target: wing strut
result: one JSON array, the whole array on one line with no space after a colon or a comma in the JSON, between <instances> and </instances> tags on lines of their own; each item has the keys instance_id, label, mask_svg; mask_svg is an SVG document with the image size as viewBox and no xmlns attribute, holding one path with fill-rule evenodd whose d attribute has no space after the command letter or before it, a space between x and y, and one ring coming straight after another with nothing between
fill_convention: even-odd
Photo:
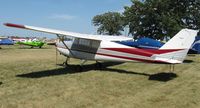
<instances>
[{"instance_id":1,"label":"wing strut","mask_svg":"<svg viewBox=\"0 0 200 108\"><path fill-rule=\"evenodd\" d=\"M58 34L56 34L59 39L60 40L61 40L64 46L68 49L72 56L74 56L72 52L66 44L65 45L64 38L63 39L64 35L62 36Z\"/></svg>"}]
</instances>

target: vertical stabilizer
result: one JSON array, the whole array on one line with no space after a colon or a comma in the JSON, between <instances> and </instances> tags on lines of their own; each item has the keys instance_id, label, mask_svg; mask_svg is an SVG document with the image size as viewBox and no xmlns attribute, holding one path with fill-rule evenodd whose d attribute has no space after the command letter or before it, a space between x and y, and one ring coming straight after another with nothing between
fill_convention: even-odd
<instances>
[{"instance_id":1,"label":"vertical stabilizer","mask_svg":"<svg viewBox=\"0 0 200 108\"><path fill-rule=\"evenodd\" d=\"M185 29L183 29L179 32L171 39L165 44L159 49L189 49L194 41L196 36L198 32L197 30Z\"/></svg>"},{"instance_id":2,"label":"vertical stabilizer","mask_svg":"<svg viewBox=\"0 0 200 108\"><path fill-rule=\"evenodd\" d=\"M173 50L170 52L161 54L154 56L156 61L157 60L163 61L169 63L182 63L186 56L191 46L194 41L196 36L197 36L198 31L196 30L187 29L183 29L179 32L171 39L158 50Z\"/></svg>"}]
</instances>

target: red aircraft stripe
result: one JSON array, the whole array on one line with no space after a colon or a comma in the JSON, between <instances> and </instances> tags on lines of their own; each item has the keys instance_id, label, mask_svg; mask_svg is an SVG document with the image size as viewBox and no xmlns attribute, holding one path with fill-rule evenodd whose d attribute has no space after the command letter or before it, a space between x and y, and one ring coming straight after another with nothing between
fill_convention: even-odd
<instances>
[{"instance_id":1,"label":"red aircraft stripe","mask_svg":"<svg viewBox=\"0 0 200 108\"><path fill-rule=\"evenodd\" d=\"M14 24L10 23L6 23L3 25L11 27L21 28L25 29L25 26L23 25Z\"/></svg>"},{"instance_id":2,"label":"red aircraft stripe","mask_svg":"<svg viewBox=\"0 0 200 108\"><path fill-rule=\"evenodd\" d=\"M162 50L147 49L130 48L103 48L103 49L115 51L127 53L132 54L145 56L150 57L154 54L162 54L181 50L183 49L176 49Z\"/></svg>"},{"instance_id":3,"label":"red aircraft stripe","mask_svg":"<svg viewBox=\"0 0 200 108\"><path fill-rule=\"evenodd\" d=\"M99 55L107 56L112 57L124 59L131 60L139 61L143 62L154 63L154 62L159 63L167 63L169 62L155 60L149 60L136 58L125 57L125 56L111 55L107 54L97 53Z\"/></svg>"}]
</instances>

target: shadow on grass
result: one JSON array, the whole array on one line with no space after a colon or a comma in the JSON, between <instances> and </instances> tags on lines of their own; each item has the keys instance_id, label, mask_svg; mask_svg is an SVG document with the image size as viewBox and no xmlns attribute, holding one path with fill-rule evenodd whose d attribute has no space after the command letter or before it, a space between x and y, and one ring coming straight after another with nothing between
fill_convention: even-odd
<instances>
[{"instance_id":1,"label":"shadow on grass","mask_svg":"<svg viewBox=\"0 0 200 108\"><path fill-rule=\"evenodd\" d=\"M195 61L192 60L184 60L183 63L191 63Z\"/></svg>"},{"instance_id":2,"label":"shadow on grass","mask_svg":"<svg viewBox=\"0 0 200 108\"><path fill-rule=\"evenodd\" d=\"M91 64L87 65L83 65L81 72L80 69L79 71L80 67L79 65L70 65L64 68L60 68L51 70L47 70L43 71L35 72L24 74L16 75L17 77L32 78L38 78L52 76L58 75L69 74L81 73L90 71L91 70L100 70L102 69L98 68L96 64ZM111 66L122 64L121 62L105 62L103 63L101 68L105 68ZM62 64L58 64L59 66L63 66Z\"/></svg>"},{"instance_id":3,"label":"shadow on grass","mask_svg":"<svg viewBox=\"0 0 200 108\"><path fill-rule=\"evenodd\" d=\"M104 62L101 67L102 68L98 68L96 64L85 65L83 66L83 70L81 71L78 70L79 66L77 65L71 65L65 68L61 68L57 69L49 70L42 71L29 73L25 74L16 75L17 77L28 78L39 78L52 76L68 74L73 74L87 72L91 70L99 70L104 71L115 72L125 74L140 75L150 77L147 79L151 80L160 81L166 82L171 80L177 77L178 76L174 73L168 73L164 72L155 74L139 73L139 72L128 71L120 69L107 68L110 66L113 66L118 65L123 63L111 62Z\"/></svg>"},{"instance_id":4,"label":"shadow on grass","mask_svg":"<svg viewBox=\"0 0 200 108\"><path fill-rule=\"evenodd\" d=\"M123 70L117 69L106 68L102 70L113 72L116 72L125 74L129 74L140 75L150 77L147 79L152 80L166 82L172 80L177 77L177 74L170 72L171 73L164 72L153 74L142 73L130 71Z\"/></svg>"},{"instance_id":5,"label":"shadow on grass","mask_svg":"<svg viewBox=\"0 0 200 108\"><path fill-rule=\"evenodd\" d=\"M1 85L4 83L0 82L0 86Z\"/></svg>"},{"instance_id":6,"label":"shadow on grass","mask_svg":"<svg viewBox=\"0 0 200 108\"><path fill-rule=\"evenodd\" d=\"M172 80L177 77L177 74L171 72L169 73L164 72L155 74L149 76L149 80L154 80L166 82Z\"/></svg>"}]
</instances>

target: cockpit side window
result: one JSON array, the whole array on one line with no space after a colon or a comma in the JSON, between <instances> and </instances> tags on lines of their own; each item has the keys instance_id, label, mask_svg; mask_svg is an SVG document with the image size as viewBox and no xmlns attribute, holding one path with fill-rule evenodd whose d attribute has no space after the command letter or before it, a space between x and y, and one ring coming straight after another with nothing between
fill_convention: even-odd
<instances>
[{"instance_id":1,"label":"cockpit side window","mask_svg":"<svg viewBox=\"0 0 200 108\"><path fill-rule=\"evenodd\" d=\"M65 36L64 39L64 41L73 41L74 38L70 36Z\"/></svg>"},{"instance_id":2,"label":"cockpit side window","mask_svg":"<svg viewBox=\"0 0 200 108\"><path fill-rule=\"evenodd\" d=\"M72 50L77 50L86 52L95 53L96 53L96 52L98 49L100 45L100 42L102 41L94 40L79 38L75 38L74 42L72 46Z\"/></svg>"}]
</instances>

